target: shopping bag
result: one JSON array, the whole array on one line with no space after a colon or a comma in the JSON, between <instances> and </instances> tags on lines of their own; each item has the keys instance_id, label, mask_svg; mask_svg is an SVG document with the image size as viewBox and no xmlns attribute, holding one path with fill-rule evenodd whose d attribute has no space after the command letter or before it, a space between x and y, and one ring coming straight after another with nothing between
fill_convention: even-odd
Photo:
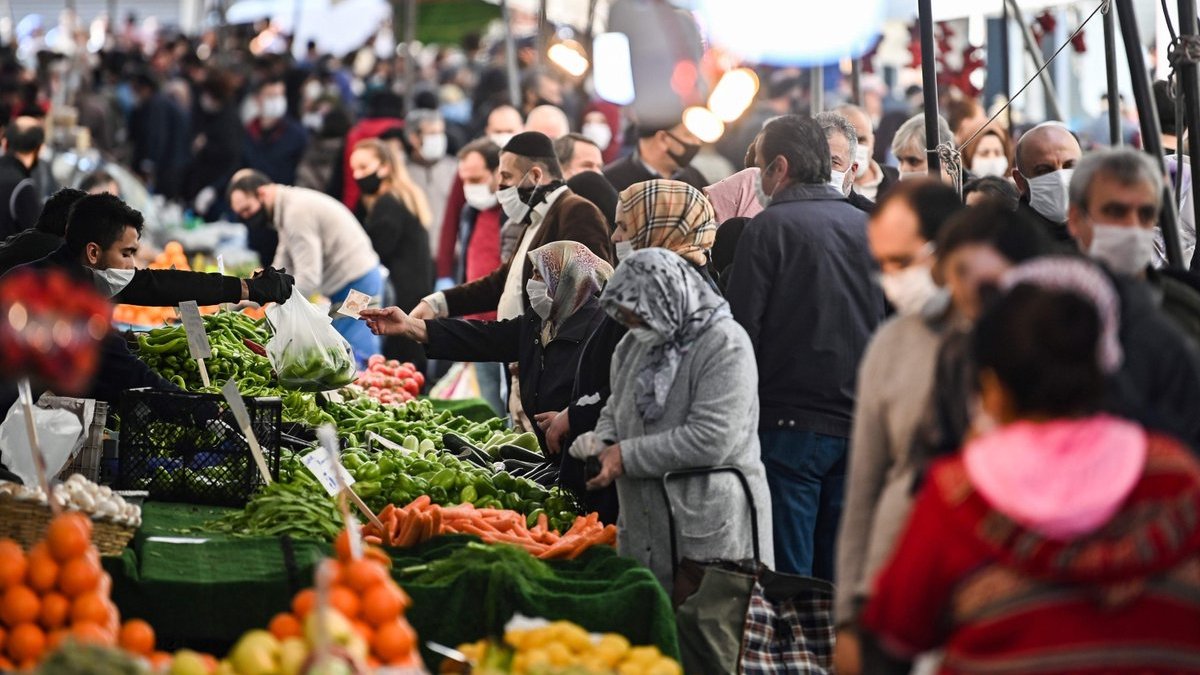
<instances>
[{"instance_id":1,"label":"shopping bag","mask_svg":"<svg viewBox=\"0 0 1200 675\"><path fill-rule=\"evenodd\" d=\"M33 408L33 416L40 450L46 463L47 476L54 477L80 448L86 439L86 431L90 428L95 404L95 400L56 397L46 394L39 399ZM23 404L19 400L10 409L0 427L0 461L22 480L24 484L32 486L38 484L37 472L30 451Z\"/></svg>"},{"instance_id":2,"label":"shopping bag","mask_svg":"<svg viewBox=\"0 0 1200 675\"><path fill-rule=\"evenodd\" d=\"M333 328L331 318L307 300L297 289L293 288L291 297L284 303L266 309L266 318L274 333L265 347L268 357L278 376L280 384L284 388L305 391L326 391L340 388L353 382L356 376L356 364L352 348L348 341Z\"/></svg>"},{"instance_id":3,"label":"shopping bag","mask_svg":"<svg viewBox=\"0 0 1200 675\"><path fill-rule=\"evenodd\" d=\"M661 488L666 499L672 561L675 568L673 595L684 671L688 673L736 673L748 675L801 674L823 675L831 672L834 642L833 585L822 580L774 572L762 565L757 530L757 513L748 481L737 467L725 466L665 473ZM683 477L723 472L733 473L740 481L749 505L755 559L751 561L697 561L677 558L674 511L667 491L669 481Z\"/></svg>"}]
</instances>

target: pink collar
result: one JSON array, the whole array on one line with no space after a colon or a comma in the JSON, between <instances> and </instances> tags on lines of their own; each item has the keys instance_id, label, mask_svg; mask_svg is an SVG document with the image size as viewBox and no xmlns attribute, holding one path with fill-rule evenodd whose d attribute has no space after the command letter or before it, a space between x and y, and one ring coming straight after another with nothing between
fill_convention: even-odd
<instances>
[{"instance_id":1,"label":"pink collar","mask_svg":"<svg viewBox=\"0 0 1200 675\"><path fill-rule=\"evenodd\" d=\"M993 508L1022 525L1050 539L1062 541L1075 539L1099 529L1113 517L1140 479L1146 460L1148 440L1144 430L1135 423L1103 415L1079 420L1057 420L1045 423L1015 422L970 442L963 451L964 462L970 482Z\"/></svg>"}]
</instances>

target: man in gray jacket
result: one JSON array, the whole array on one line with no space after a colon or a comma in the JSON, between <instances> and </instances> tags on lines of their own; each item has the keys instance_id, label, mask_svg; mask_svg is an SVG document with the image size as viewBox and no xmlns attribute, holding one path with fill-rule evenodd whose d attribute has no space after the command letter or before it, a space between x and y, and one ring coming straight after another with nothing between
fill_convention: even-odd
<instances>
[{"instance_id":1,"label":"man in gray jacket","mask_svg":"<svg viewBox=\"0 0 1200 675\"><path fill-rule=\"evenodd\" d=\"M279 243L272 266L287 268L295 276L295 287L306 297L322 294L332 302L333 327L349 341L361 366L372 355L380 352L380 339L371 334L362 321L335 314L352 289L372 296L372 305L377 307L382 297L384 279L380 270L379 259L366 232L352 213L336 200L319 191L276 184L257 170L243 169L234 175L229 186L230 207L248 227L271 227L279 232Z\"/></svg>"},{"instance_id":2,"label":"man in gray jacket","mask_svg":"<svg viewBox=\"0 0 1200 675\"><path fill-rule=\"evenodd\" d=\"M842 193L830 186L831 156L824 131L808 116L788 115L770 122L759 137L755 154L768 207L747 224L738 246L727 294L735 319L747 330L755 350L760 378L760 440L772 498L776 565L780 571L832 579L836 534L842 503L857 368L870 336L885 316L883 294L873 278L877 270L867 245L866 214L849 204Z\"/></svg>"}]
</instances>

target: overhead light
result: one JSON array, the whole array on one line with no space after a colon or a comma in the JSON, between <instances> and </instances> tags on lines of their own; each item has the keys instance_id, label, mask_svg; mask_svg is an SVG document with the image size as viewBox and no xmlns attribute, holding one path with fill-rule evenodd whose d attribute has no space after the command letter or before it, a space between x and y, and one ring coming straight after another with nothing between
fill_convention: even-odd
<instances>
[{"instance_id":1,"label":"overhead light","mask_svg":"<svg viewBox=\"0 0 1200 675\"><path fill-rule=\"evenodd\" d=\"M589 67L589 63L584 48L576 41L572 39L567 39L551 45L547 54L550 61L570 75L577 78L582 77Z\"/></svg>"},{"instance_id":2,"label":"overhead light","mask_svg":"<svg viewBox=\"0 0 1200 675\"><path fill-rule=\"evenodd\" d=\"M738 68L726 72L721 78L708 99L708 107L717 118L727 123L737 120L752 104L758 91L759 81L754 71L748 68Z\"/></svg>"},{"instance_id":3,"label":"overhead light","mask_svg":"<svg viewBox=\"0 0 1200 675\"><path fill-rule=\"evenodd\" d=\"M606 101L620 105L631 105L635 99L635 94L629 41L627 36L622 33L611 32L598 35L593 42L593 83L598 97Z\"/></svg>"},{"instance_id":4,"label":"overhead light","mask_svg":"<svg viewBox=\"0 0 1200 675\"><path fill-rule=\"evenodd\" d=\"M695 0L695 11L706 29L711 43L736 55L744 62L769 64L779 66L807 66L831 63L846 56L856 57L869 49L882 29L889 4L903 4L910 12L915 3L884 0L840 0L831 3L767 0ZM947 1L946 5L958 5Z\"/></svg>"},{"instance_id":5,"label":"overhead light","mask_svg":"<svg viewBox=\"0 0 1200 675\"><path fill-rule=\"evenodd\" d=\"M700 106L691 106L684 111L682 119L684 126L694 135L704 143L712 143L716 141L723 135L725 128L724 122L708 108Z\"/></svg>"}]
</instances>

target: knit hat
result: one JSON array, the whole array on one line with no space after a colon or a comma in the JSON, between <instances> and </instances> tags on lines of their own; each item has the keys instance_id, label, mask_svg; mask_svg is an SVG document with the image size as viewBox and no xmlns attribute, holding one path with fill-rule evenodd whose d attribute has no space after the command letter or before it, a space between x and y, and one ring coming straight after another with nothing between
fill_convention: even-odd
<instances>
[{"instance_id":1,"label":"knit hat","mask_svg":"<svg viewBox=\"0 0 1200 675\"><path fill-rule=\"evenodd\" d=\"M534 131L530 131L514 135L501 151L531 158L555 157L553 143L549 137L542 133Z\"/></svg>"}]
</instances>

